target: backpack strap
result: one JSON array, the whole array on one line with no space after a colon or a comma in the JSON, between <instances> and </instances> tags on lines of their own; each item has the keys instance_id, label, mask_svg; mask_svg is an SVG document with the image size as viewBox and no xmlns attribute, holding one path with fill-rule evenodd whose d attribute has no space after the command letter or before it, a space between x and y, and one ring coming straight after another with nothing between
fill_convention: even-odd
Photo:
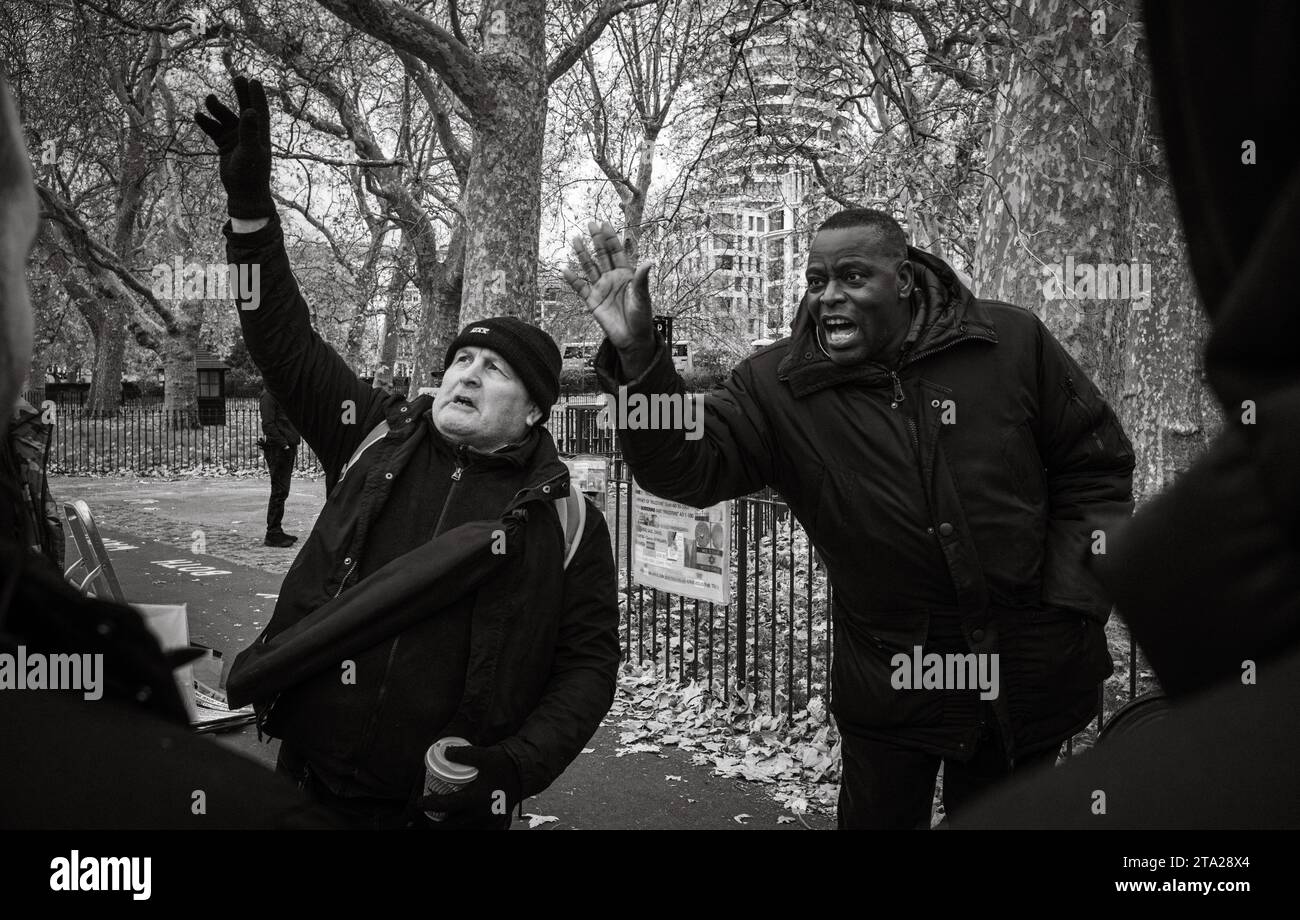
<instances>
[{"instance_id":1,"label":"backpack strap","mask_svg":"<svg viewBox=\"0 0 1300 920\"><path fill-rule=\"evenodd\" d=\"M388 422L384 420L376 425L366 436L340 471L336 485L343 480L347 473L355 464L361 455L376 442L386 436L389 430Z\"/></svg>"},{"instance_id":2,"label":"backpack strap","mask_svg":"<svg viewBox=\"0 0 1300 920\"><path fill-rule=\"evenodd\" d=\"M578 489L571 488L567 496L554 502L564 536L565 548L563 565L566 570L574 557L584 530L587 512L585 498Z\"/></svg>"},{"instance_id":3,"label":"backpack strap","mask_svg":"<svg viewBox=\"0 0 1300 920\"><path fill-rule=\"evenodd\" d=\"M574 556L585 528L587 511L585 499L579 490L571 489L567 496L554 501L555 506L565 540L564 568L567 569ZM378 423L366 436L340 471L336 485L341 482L363 453L376 442L386 436L389 430L389 424L385 420Z\"/></svg>"}]
</instances>

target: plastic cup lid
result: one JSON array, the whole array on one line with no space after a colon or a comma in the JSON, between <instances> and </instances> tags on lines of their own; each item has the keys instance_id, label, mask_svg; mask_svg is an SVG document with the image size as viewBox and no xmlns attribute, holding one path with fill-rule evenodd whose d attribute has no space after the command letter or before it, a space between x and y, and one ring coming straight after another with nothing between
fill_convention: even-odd
<instances>
[{"instance_id":1,"label":"plastic cup lid","mask_svg":"<svg viewBox=\"0 0 1300 920\"><path fill-rule=\"evenodd\" d=\"M477 777L478 771L476 767L455 762L447 759L444 752L447 747L471 746L468 740L452 736L439 739L433 743L427 751L425 759L427 768L437 776L448 782L459 784L468 783Z\"/></svg>"}]
</instances>

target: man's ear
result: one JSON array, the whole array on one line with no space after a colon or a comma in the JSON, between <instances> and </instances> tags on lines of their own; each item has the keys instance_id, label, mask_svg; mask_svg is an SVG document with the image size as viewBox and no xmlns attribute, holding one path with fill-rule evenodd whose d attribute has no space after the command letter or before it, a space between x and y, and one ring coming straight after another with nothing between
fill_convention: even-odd
<instances>
[{"instance_id":1,"label":"man's ear","mask_svg":"<svg viewBox=\"0 0 1300 920\"><path fill-rule=\"evenodd\" d=\"M913 265L909 260L905 258L899 264L897 271L898 291L900 300L905 300L911 295L915 282L915 275Z\"/></svg>"},{"instance_id":2,"label":"man's ear","mask_svg":"<svg viewBox=\"0 0 1300 920\"><path fill-rule=\"evenodd\" d=\"M530 428L534 426L542 417L542 412L535 402L529 402L529 409L525 420Z\"/></svg>"}]
</instances>

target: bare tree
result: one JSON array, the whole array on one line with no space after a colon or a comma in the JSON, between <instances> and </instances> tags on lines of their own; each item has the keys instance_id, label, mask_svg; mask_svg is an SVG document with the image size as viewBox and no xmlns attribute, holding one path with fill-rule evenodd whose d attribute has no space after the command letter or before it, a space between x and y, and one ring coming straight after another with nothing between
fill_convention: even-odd
<instances>
[{"instance_id":1,"label":"bare tree","mask_svg":"<svg viewBox=\"0 0 1300 920\"><path fill-rule=\"evenodd\" d=\"M499 314L532 317L535 309L542 159L548 88L596 40L611 19L626 9L646 5L654 0L603 0L573 40L547 59L546 0L486 0L476 19L475 42L469 38L456 0L449 3L444 24L388 0L319 0L320 4L349 23L425 65L451 92L475 131L460 208L464 221L464 262L460 320Z\"/></svg>"},{"instance_id":2,"label":"bare tree","mask_svg":"<svg viewBox=\"0 0 1300 920\"><path fill-rule=\"evenodd\" d=\"M1065 0L1044 0L1007 9L1006 34L1014 53L1006 60L991 133L975 273L980 293L1034 309L1116 407L1139 455L1134 488L1143 498L1166 486L1206 445L1216 421L1198 368L1206 327L1181 250L1176 211L1159 152L1142 29L1134 1L1087 10Z\"/></svg>"}]
</instances>

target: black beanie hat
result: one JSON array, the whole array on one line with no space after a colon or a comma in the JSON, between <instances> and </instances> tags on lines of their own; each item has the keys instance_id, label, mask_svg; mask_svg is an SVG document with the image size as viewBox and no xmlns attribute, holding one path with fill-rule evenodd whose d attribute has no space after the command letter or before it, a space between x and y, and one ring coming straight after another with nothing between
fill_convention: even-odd
<instances>
[{"instance_id":1,"label":"black beanie hat","mask_svg":"<svg viewBox=\"0 0 1300 920\"><path fill-rule=\"evenodd\" d=\"M562 363L559 349L552 337L538 327L513 317L502 316L475 321L466 326L453 341L446 352L444 370L449 367L457 351L462 347L469 346L488 348L500 354L519 375L529 394L543 414L539 422L545 422L559 394L559 380Z\"/></svg>"}]
</instances>

